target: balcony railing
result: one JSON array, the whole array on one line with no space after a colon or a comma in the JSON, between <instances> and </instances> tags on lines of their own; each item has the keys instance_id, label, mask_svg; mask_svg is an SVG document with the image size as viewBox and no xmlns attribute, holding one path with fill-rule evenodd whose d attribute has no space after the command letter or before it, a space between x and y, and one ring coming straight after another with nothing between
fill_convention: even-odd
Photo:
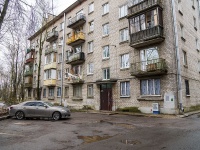
<instances>
[{"instance_id":1,"label":"balcony railing","mask_svg":"<svg viewBox=\"0 0 200 150\"><path fill-rule=\"evenodd\" d=\"M67 44L71 46L79 45L80 44L85 42L85 34L82 32L80 32L72 36L67 39Z\"/></svg>"},{"instance_id":2,"label":"balcony railing","mask_svg":"<svg viewBox=\"0 0 200 150\"><path fill-rule=\"evenodd\" d=\"M74 29L79 26L82 25L86 22L86 18L84 14L80 14L78 15L77 15L73 18L69 20L68 25L67 27L70 28Z\"/></svg>"},{"instance_id":3,"label":"balcony railing","mask_svg":"<svg viewBox=\"0 0 200 150\"><path fill-rule=\"evenodd\" d=\"M53 62L49 64L45 64L44 66L44 70L52 69L56 69L57 65L57 63L55 62Z\"/></svg>"},{"instance_id":4,"label":"balcony railing","mask_svg":"<svg viewBox=\"0 0 200 150\"><path fill-rule=\"evenodd\" d=\"M25 71L24 74L24 76L33 76L33 70L28 70L30 71Z\"/></svg>"},{"instance_id":5,"label":"balcony railing","mask_svg":"<svg viewBox=\"0 0 200 150\"><path fill-rule=\"evenodd\" d=\"M30 49L27 49L26 53L28 53L32 51L35 51L35 49L34 49L28 48Z\"/></svg>"},{"instance_id":6,"label":"balcony railing","mask_svg":"<svg viewBox=\"0 0 200 150\"><path fill-rule=\"evenodd\" d=\"M58 38L58 31L53 31L49 33L48 34L46 40L48 42L52 42Z\"/></svg>"},{"instance_id":7,"label":"balcony railing","mask_svg":"<svg viewBox=\"0 0 200 150\"><path fill-rule=\"evenodd\" d=\"M128 7L128 17L129 17L136 14L141 13L139 12L145 11L152 8L153 7L158 6L162 7L162 1L160 0L144 0L141 2L137 3L136 4L134 0L129 0Z\"/></svg>"},{"instance_id":8,"label":"balcony railing","mask_svg":"<svg viewBox=\"0 0 200 150\"><path fill-rule=\"evenodd\" d=\"M31 88L32 86L32 77L26 77L25 80L24 87L27 88Z\"/></svg>"},{"instance_id":9,"label":"balcony railing","mask_svg":"<svg viewBox=\"0 0 200 150\"><path fill-rule=\"evenodd\" d=\"M43 81L45 82L43 84L46 86L56 86L56 79L48 79Z\"/></svg>"},{"instance_id":10,"label":"balcony railing","mask_svg":"<svg viewBox=\"0 0 200 150\"><path fill-rule=\"evenodd\" d=\"M132 76L141 77L147 76L158 75L166 74L167 72L167 68L166 64L165 59L160 58L158 59L154 59L152 60L139 62L131 64L131 72L130 72Z\"/></svg>"},{"instance_id":11,"label":"balcony railing","mask_svg":"<svg viewBox=\"0 0 200 150\"><path fill-rule=\"evenodd\" d=\"M55 47L50 47L45 50L45 55L46 55L53 52L57 52L57 48Z\"/></svg>"},{"instance_id":12,"label":"balcony railing","mask_svg":"<svg viewBox=\"0 0 200 150\"><path fill-rule=\"evenodd\" d=\"M163 31L163 27L159 25L157 26L156 26L149 28L145 30L142 30L138 32L130 34L130 46L134 47L135 48L145 46L151 44L153 44L161 42L164 40Z\"/></svg>"},{"instance_id":13,"label":"balcony railing","mask_svg":"<svg viewBox=\"0 0 200 150\"><path fill-rule=\"evenodd\" d=\"M70 56L69 57L66 61L67 64L73 64L71 65L83 63L85 61L85 57L84 52L81 52L73 54Z\"/></svg>"}]
</instances>

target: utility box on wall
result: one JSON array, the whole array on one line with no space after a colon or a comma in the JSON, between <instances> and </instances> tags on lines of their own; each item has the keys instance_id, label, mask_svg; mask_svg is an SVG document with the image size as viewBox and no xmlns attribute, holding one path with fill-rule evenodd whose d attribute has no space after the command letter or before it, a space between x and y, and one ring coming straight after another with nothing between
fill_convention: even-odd
<instances>
[{"instance_id":1,"label":"utility box on wall","mask_svg":"<svg viewBox=\"0 0 200 150\"><path fill-rule=\"evenodd\" d=\"M173 109L175 108L175 97L173 93L171 92L167 92L169 93L165 93L164 98L164 108Z\"/></svg>"},{"instance_id":2,"label":"utility box on wall","mask_svg":"<svg viewBox=\"0 0 200 150\"><path fill-rule=\"evenodd\" d=\"M159 104L158 103L154 103L153 102L152 107L153 114L160 114Z\"/></svg>"}]
</instances>

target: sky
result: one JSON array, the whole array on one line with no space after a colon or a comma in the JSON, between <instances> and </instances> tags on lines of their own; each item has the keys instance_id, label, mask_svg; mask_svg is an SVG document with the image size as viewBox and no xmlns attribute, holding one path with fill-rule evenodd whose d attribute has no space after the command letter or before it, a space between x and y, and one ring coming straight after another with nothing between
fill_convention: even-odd
<instances>
[{"instance_id":1,"label":"sky","mask_svg":"<svg viewBox=\"0 0 200 150\"><path fill-rule=\"evenodd\" d=\"M60 13L72 4L77 0L55 0L53 1L54 5L58 8L55 9L55 14L58 15Z\"/></svg>"}]
</instances>

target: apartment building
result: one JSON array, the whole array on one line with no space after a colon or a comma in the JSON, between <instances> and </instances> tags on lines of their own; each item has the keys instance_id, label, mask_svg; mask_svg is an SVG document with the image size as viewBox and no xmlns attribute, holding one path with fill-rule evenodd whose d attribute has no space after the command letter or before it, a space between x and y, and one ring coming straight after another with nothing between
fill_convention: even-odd
<instances>
[{"instance_id":1,"label":"apartment building","mask_svg":"<svg viewBox=\"0 0 200 150\"><path fill-rule=\"evenodd\" d=\"M27 50L26 70L31 73L26 76L26 99L32 99L36 97L37 77L38 72L37 67L39 59L39 39L41 34L47 36L43 46L41 63L40 80L41 99L50 101L54 103L61 103L76 108L81 108L87 105L97 110L107 110L114 111L118 108L131 107L138 107L143 113L152 113L155 107L159 106L160 113L176 114L179 110L188 109L192 106L200 105L200 99L199 93L200 85L200 56L199 52L200 26L200 12L199 1L195 0L171 0L167 1L161 0L104 0L100 1L94 0L78 0L60 14L56 16L30 38L31 48Z\"/></svg>"}]
</instances>

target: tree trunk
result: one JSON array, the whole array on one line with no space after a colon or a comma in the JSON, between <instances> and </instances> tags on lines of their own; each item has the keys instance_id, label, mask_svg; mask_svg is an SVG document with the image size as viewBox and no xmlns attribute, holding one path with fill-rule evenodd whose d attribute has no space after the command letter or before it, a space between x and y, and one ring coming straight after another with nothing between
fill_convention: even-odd
<instances>
[{"instance_id":1,"label":"tree trunk","mask_svg":"<svg viewBox=\"0 0 200 150\"><path fill-rule=\"evenodd\" d=\"M3 6L3 11L1 12L0 19L0 30L2 25L2 24L4 20L4 18L6 14L8 7L9 1L11 0L5 0L5 2Z\"/></svg>"}]
</instances>

